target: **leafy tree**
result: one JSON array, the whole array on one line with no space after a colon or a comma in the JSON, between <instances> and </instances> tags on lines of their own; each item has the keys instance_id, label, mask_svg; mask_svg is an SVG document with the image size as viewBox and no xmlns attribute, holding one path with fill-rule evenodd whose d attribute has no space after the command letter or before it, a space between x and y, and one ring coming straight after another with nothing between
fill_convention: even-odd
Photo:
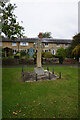
<instances>
[{"instance_id":1,"label":"leafy tree","mask_svg":"<svg viewBox=\"0 0 80 120\"><path fill-rule=\"evenodd\" d=\"M77 60L79 59L80 55L80 33L76 34L74 37L73 35L73 39L71 45L72 49L72 53Z\"/></svg>"},{"instance_id":2,"label":"leafy tree","mask_svg":"<svg viewBox=\"0 0 80 120\"><path fill-rule=\"evenodd\" d=\"M80 44L78 45L74 48L72 52L74 53L72 54L78 55L80 52Z\"/></svg>"},{"instance_id":3,"label":"leafy tree","mask_svg":"<svg viewBox=\"0 0 80 120\"><path fill-rule=\"evenodd\" d=\"M52 58L53 57L52 53L48 52L45 52L43 57L46 58Z\"/></svg>"},{"instance_id":4,"label":"leafy tree","mask_svg":"<svg viewBox=\"0 0 80 120\"><path fill-rule=\"evenodd\" d=\"M77 60L79 60L80 54L80 44L76 46L72 51L72 52Z\"/></svg>"},{"instance_id":5,"label":"leafy tree","mask_svg":"<svg viewBox=\"0 0 80 120\"><path fill-rule=\"evenodd\" d=\"M73 58L74 57L72 52L72 48L71 45L65 49L65 53L67 58Z\"/></svg>"},{"instance_id":6,"label":"leafy tree","mask_svg":"<svg viewBox=\"0 0 80 120\"><path fill-rule=\"evenodd\" d=\"M73 35L73 39L69 47L65 49L66 53L66 57L70 58L74 58L75 57L78 61L78 59L80 55L80 50L79 52L80 48L80 33L76 34L74 37Z\"/></svg>"},{"instance_id":7,"label":"leafy tree","mask_svg":"<svg viewBox=\"0 0 80 120\"><path fill-rule=\"evenodd\" d=\"M16 19L17 18L14 14L13 11L14 13L15 8L17 8L16 4L12 5L13 4L9 3L8 4L4 2L0 2L0 7L2 14L1 18L2 16L2 30L1 34L2 36L2 32L7 38L12 39L13 39L13 40L17 38L22 38L24 33L23 34L24 28L21 26L20 26Z\"/></svg>"},{"instance_id":8,"label":"leafy tree","mask_svg":"<svg viewBox=\"0 0 80 120\"><path fill-rule=\"evenodd\" d=\"M45 38L53 38L51 36L51 32L44 32L46 33L42 33L42 37Z\"/></svg>"},{"instance_id":9,"label":"leafy tree","mask_svg":"<svg viewBox=\"0 0 80 120\"><path fill-rule=\"evenodd\" d=\"M61 56L64 58L66 57L66 53L64 48L60 48L56 51L56 55Z\"/></svg>"},{"instance_id":10,"label":"leafy tree","mask_svg":"<svg viewBox=\"0 0 80 120\"><path fill-rule=\"evenodd\" d=\"M80 44L80 33L76 34L74 37L73 35L73 39L71 43L72 49L73 49L78 45Z\"/></svg>"}]
</instances>

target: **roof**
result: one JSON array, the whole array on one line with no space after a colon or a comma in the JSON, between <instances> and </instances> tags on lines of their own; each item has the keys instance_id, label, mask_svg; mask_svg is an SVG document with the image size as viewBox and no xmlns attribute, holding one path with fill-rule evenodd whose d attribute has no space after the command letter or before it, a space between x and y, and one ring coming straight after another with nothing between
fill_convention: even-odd
<instances>
[{"instance_id":1,"label":"roof","mask_svg":"<svg viewBox=\"0 0 80 120\"><path fill-rule=\"evenodd\" d=\"M66 43L70 44L72 40L73 39L61 39L47 38L42 38L42 42L45 43L64 43L62 44ZM5 42L15 42L13 41L18 42L32 42L30 43L38 42L36 41L40 38L26 38L13 40L6 38L2 38L2 41ZM1 40L0 39L0 41L1 41Z\"/></svg>"}]
</instances>

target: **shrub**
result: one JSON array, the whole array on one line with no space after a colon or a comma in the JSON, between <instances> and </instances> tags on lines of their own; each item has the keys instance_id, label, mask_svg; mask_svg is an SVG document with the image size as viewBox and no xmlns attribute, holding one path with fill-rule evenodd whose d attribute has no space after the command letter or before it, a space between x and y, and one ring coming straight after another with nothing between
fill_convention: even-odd
<instances>
[{"instance_id":1,"label":"shrub","mask_svg":"<svg viewBox=\"0 0 80 120\"><path fill-rule=\"evenodd\" d=\"M29 54L27 52L25 57L28 59L29 58Z\"/></svg>"},{"instance_id":2,"label":"shrub","mask_svg":"<svg viewBox=\"0 0 80 120\"><path fill-rule=\"evenodd\" d=\"M72 47L70 45L69 47L65 49L66 57L67 58L74 58L74 55L72 53Z\"/></svg>"},{"instance_id":3,"label":"shrub","mask_svg":"<svg viewBox=\"0 0 80 120\"><path fill-rule=\"evenodd\" d=\"M20 51L20 56L25 56L26 54L27 53L23 50Z\"/></svg>"},{"instance_id":4,"label":"shrub","mask_svg":"<svg viewBox=\"0 0 80 120\"><path fill-rule=\"evenodd\" d=\"M53 57L52 53L49 52L45 52L43 56L45 58L52 58Z\"/></svg>"},{"instance_id":5,"label":"shrub","mask_svg":"<svg viewBox=\"0 0 80 120\"><path fill-rule=\"evenodd\" d=\"M36 52L33 56L33 58L36 58L37 57L37 53Z\"/></svg>"},{"instance_id":6,"label":"shrub","mask_svg":"<svg viewBox=\"0 0 80 120\"><path fill-rule=\"evenodd\" d=\"M66 57L66 53L64 48L60 48L56 51L56 55L61 56L64 58Z\"/></svg>"},{"instance_id":7,"label":"shrub","mask_svg":"<svg viewBox=\"0 0 80 120\"><path fill-rule=\"evenodd\" d=\"M43 50L41 54L42 54L42 57L44 57L45 52Z\"/></svg>"},{"instance_id":8,"label":"shrub","mask_svg":"<svg viewBox=\"0 0 80 120\"><path fill-rule=\"evenodd\" d=\"M20 56L20 52L18 52L17 51L16 56Z\"/></svg>"}]
</instances>

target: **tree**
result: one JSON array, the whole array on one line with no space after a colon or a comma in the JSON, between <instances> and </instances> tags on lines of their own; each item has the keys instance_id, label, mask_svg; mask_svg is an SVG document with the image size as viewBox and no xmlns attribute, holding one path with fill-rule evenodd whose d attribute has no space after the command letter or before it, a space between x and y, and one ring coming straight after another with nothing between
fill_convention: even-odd
<instances>
[{"instance_id":1,"label":"tree","mask_svg":"<svg viewBox=\"0 0 80 120\"><path fill-rule=\"evenodd\" d=\"M53 38L51 36L51 32L44 32L46 33L42 33L42 37L45 38Z\"/></svg>"},{"instance_id":2,"label":"tree","mask_svg":"<svg viewBox=\"0 0 80 120\"><path fill-rule=\"evenodd\" d=\"M71 45L65 49L65 53L67 58L73 58L74 57L72 52L72 48Z\"/></svg>"},{"instance_id":3,"label":"tree","mask_svg":"<svg viewBox=\"0 0 80 120\"><path fill-rule=\"evenodd\" d=\"M76 34L74 37L73 35L73 39L71 43L72 51L73 54L76 59L78 60L80 56L80 33Z\"/></svg>"},{"instance_id":4,"label":"tree","mask_svg":"<svg viewBox=\"0 0 80 120\"><path fill-rule=\"evenodd\" d=\"M23 34L24 28L23 27L19 25L19 21L18 23L16 19L17 18L14 14L13 11L14 13L15 8L17 8L16 4L12 5L13 4L9 3L8 4L4 2L0 2L0 7L2 14L2 28L1 35L4 34L4 36L10 39L14 39L13 40L17 38L23 38L23 36L24 32Z\"/></svg>"},{"instance_id":5,"label":"tree","mask_svg":"<svg viewBox=\"0 0 80 120\"><path fill-rule=\"evenodd\" d=\"M80 44L78 45L74 48L72 52L73 52L74 55L78 55L80 52Z\"/></svg>"},{"instance_id":6,"label":"tree","mask_svg":"<svg viewBox=\"0 0 80 120\"><path fill-rule=\"evenodd\" d=\"M66 53L64 48L60 48L56 51L56 55L61 56L64 58L66 57Z\"/></svg>"},{"instance_id":7,"label":"tree","mask_svg":"<svg viewBox=\"0 0 80 120\"><path fill-rule=\"evenodd\" d=\"M71 45L73 49L78 45L80 44L80 33L76 34L74 37L73 35L73 41L72 39Z\"/></svg>"}]
</instances>

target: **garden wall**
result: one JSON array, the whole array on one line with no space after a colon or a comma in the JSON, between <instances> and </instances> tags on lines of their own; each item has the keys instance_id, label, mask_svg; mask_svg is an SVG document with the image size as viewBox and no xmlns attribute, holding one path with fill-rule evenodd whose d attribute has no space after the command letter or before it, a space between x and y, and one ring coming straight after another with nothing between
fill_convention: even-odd
<instances>
[{"instance_id":1,"label":"garden wall","mask_svg":"<svg viewBox=\"0 0 80 120\"><path fill-rule=\"evenodd\" d=\"M43 62L42 60L43 65L48 65L55 64L59 64L59 58L43 58Z\"/></svg>"},{"instance_id":2,"label":"garden wall","mask_svg":"<svg viewBox=\"0 0 80 120\"><path fill-rule=\"evenodd\" d=\"M63 64L75 64L76 62L76 60L68 58L69 59L65 59L63 62Z\"/></svg>"},{"instance_id":3,"label":"garden wall","mask_svg":"<svg viewBox=\"0 0 80 120\"><path fill-rule=\"evenodd\" d=\"M32 65L36 64L36 60L34 58L28 59L30 58L26 59L20 59L22 58L17 59L11 58L6 58L8 59L3 59L2 61L2 65L23 65L21 64L25 65L23 64L28 65ZM48 65L59 64L59 58L43 58L42 61L43 66L44 65ZM74 64L77 62L73 59L65 59L63 62L63 64Z\"/></svg>"},{"instance_id":4,"label":"garden wall","mask_svg":"<svg viewBox=\"0 0 80 120\"><path fill-rule=\"evenodd\" d=\"M23 64L28 65L32 65L36 64L35 60L36 61L34 58L28 59L16 59L12 58L14 59L10 58L6 58L8 59L3 59L2 61L2 65L18 65ZM50 64L48 65L53 64L58 64L59 62L59 58L43 58L42 61L42 62L43 65Z\"/></svg>"},{"instance_id":5,"label":"garden wall","mask_svg":"<svg viewBox=\"0 0 80 120\"><path fill-rule=\"evenodd\" d=\"M33 58L31 59L15 59L10 58L6 59L3 59L2 61L2 65L16 65L25 64L30 65L34 65L34 59Z\"/></svg>"}]
</instances>

